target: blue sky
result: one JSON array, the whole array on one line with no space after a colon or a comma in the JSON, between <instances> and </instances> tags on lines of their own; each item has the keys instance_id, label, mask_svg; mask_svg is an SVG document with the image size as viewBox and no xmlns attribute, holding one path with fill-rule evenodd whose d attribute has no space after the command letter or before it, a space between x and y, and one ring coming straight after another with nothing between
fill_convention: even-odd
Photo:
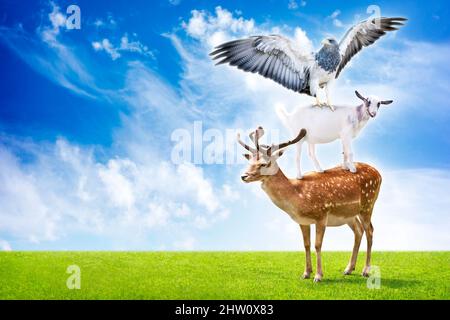
<instances>
[{"instance_id":1,"label":"blue sky","mask_svg":"<svg viewBox=\"0 0 450 320\"><path fill-rule=\"evenodd\" d=\"M249 129L260 124L280 132L281 139L288 137L274 113L274 105L281 103L289 109L311 102L309 98L294 94L265 79L223 66L216 68L206 55L214 46L225 40L256 34L281 33L308 47L318 48L323 37L333 35L339 39L352 24L367 17L369 5L378 5L383 16L406 16L410 21L399 31L387 36L358 55L335 83L332 92L333 100L342 103L357 103L353 90L394 100L394 104L382 110L355 142L355 159L376 165L383 174L384 184L374 216L376 249L449 249L449 221L450 153L449 104L450 84L448 57L450 53L449 4L445 1L410 2L372 1L201 1L173 0L169 1L71 1L1 2L0 10L0 248L7 250L85 249L142 250L182 249L237 250L294 249L302 247L298 227L271 203L257 185L242 185L238 178L245 162L235 164L173 163L171 155L175 143L170 138L176 129L192 132L195 121L201 121L204 130L212 129L225 135L226 129ZM330 231L325 249L349 249L352 243L350 231L341 228ZM336 143L318 147L318 157L327 168L340 162L340 144ZM65 26L66 7L76 3L81 9L81 30L67 30ZM280 163L288 175L294 175L294 153L290 150ZM305 169L313 169L308 158L302 162ZM234 149L234 143L227 142L227 149Z\"/></svg>"}]
</instances>

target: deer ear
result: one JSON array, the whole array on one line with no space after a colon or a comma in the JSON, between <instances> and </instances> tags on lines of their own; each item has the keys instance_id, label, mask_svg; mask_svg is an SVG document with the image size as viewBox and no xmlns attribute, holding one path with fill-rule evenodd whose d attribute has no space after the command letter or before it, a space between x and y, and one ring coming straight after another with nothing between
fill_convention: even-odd
<instances>
[{"instance_id":1,"label":"deer ear","mask_svg":"<svg viewBox=\"0 0 450 320\"><path fill-rule=\"evenodd\" d=\"M280 150L275 151L272 156L273 157L276 159L280 157L284 154L285 150L283 149L278 149Z\"/></svg>"},{"instance_id":2,"label":"deer ear","mask_svg":"<svg viewBox=\"0 0 450 320\"><path fill-rule=\"evenodd\" d=\"M387 105L392 103L394 101L392 100L386 100L379 102L384 105Z\"/></svg>"},{"instance_id":3,"label":"deer ear","mask_svg":"<svg viewBox=\"0 0 450 320\"><path fill-rule=\"evenodd\" d=\"M250 160L251 159L251 155L249 154L243 154L244 157L248 160Z\"/></svg>"}]
</instances>

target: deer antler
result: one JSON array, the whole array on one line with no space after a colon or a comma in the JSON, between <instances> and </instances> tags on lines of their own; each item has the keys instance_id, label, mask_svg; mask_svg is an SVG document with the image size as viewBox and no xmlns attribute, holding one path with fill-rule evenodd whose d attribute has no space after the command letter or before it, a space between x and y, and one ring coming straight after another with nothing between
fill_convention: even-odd
<instances>
[{"instance_id":1,"label":"deer antler","mask_svg":"<svg viewBox=\"0 0 450 320\"><path fill-rule=\"evenodd\" d=\"M257 153L257 150L251 147L244 142L240 139L240 135L238 132L237 136L237 140L240 145L241 145L247 150L253 153L253 154Z\"/></svg>"},{"instance_id":2,"label":"deer antler","mask_svg":"<svg viewBox=\"0 0 450 320\"><path fill-rule=\"evenodd\" d=\"M259 139L261 137L264 135L264 130L260 125L257 129L249 134L250 139L252 140L256 147L256 149L248 145L240 139L240 135L238 132L237 136L237 139L238 143L244 147L247 150L258 156L260 150Z\"/></svg>"},{"instance_id":3,"label":"deer antler","mask_svg":"<svg viewBox=\"0 0 450 320\"><path fill-rule=\"evenodd\" d=\"M259 138L260 138L264 135L265 131L264 130L260 125L257 129L249 134L250 139L252 140L257 147L259 147ZM257 136L257 140L256 138Z\"/></svg>"},{"instance_id":4,"label":"deer antler","mask_svg":"<svg viewBox=\"0 0 450 320\"><path fill-rule=\"evenodd\" d=\"M248 145L240 139L240 133L237 134L237 142L241 145L247 150L255 154L258 159L260 151L266 156L270 157L274 151L284 148L292 144L299 142L307 133L306 129L301 129L299 133L295 139L284 142L276 145L272 144L272 146L263 145L259 145L259 138L264 135L264 129L260 126L254 131L249 134L250 139L255 143L256 149Z\"/></svg>"},{"instance_id":5,"label":"deer antler","mask_svg":"<svg viewBox=\"0 0 450 320\"><path fill-rule=\"evenodd\" d=\"M305 128L301 129L299 133L295 139L284 142L277 145L273 145L269 147L265 150L265 152L269 157L275 151L286 147L290 145L294 144L298 142L305 136L307 132Z\"/></svg>"},{"instance_id":6,"label":"deer antler","mask_svg":"<svg viewBox=\"0 0 450 320\"><path fill-rule=\"evenodd\" d=\"M260 152L259 138L264 135L264 130L260 125L256 130L249 135L250 137L253 141L256 147L257 152L256 154L256 158L259 159L259 150Z\"/></svg>"}]
</instances>

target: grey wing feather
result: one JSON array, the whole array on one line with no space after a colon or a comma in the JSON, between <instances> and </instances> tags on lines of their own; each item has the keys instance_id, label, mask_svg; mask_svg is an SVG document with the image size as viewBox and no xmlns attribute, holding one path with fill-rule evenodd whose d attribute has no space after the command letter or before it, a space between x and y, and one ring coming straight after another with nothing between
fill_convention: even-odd
<instances>
[{"instance_id":1,"label":"grey wing feather","mask_svg":"<svg viewBox=\"0 0 450 320\"><path fill-rule=\"evenodd\" d=\"M389 31L393 31L398 30L399 27L403 26L403 22L407 20L406 18L398 17L388 18L383 17L379 18L375 18L363 21L349 29L339 43L339 48L341 55L341 61L337 69L337 72L335 78L337 78L342 70L351 59L355 55L365 47L369 46L379 39Z\"/></svg>"},{"instance_id":2,"label":"grey wing feather","mask_svg":"<svg viewBox=\"0 0 450 320\"><path fill-rule=\"evenodd\" d=\"M210 54L214 60L219 60L216 64L223 64L227 63L240 69L248 72L257 73L276 82L293 91L310 94L309 89L309 71L314 60L311 54L305 54L294 48L292 43L287 39L278 35L273 35L269 36L254 36L249 38L231 41L220 45Z\"/></svg>"}]
</instances>

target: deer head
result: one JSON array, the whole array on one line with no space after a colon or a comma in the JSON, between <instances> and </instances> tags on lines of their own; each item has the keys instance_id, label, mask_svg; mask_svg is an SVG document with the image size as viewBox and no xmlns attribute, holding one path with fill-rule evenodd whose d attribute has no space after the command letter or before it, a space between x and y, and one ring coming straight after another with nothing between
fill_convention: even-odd
<instances>
[{"instance_id":1,"label":"deer head","mask_svg":"<svg viewBox=\"0 0 450 320\"><path fill-rule=\"evenodd\" d=\"M361 95L358 91L355 91L356 96L363 101L365 107L370 117L375 117L377 113L380 106L382 105L386 105L390 104L394 101L392 100L381 100L375 96L370 96L366 98Z\"/></svg>"},{"instance_id":2,"label":"deer head","mask_svg":"<svg viewBox=\"0 0 450 320\"><path fill-rule=\"evenodd\" d=\"M240 135L238 133L237 139L238 143L244 147L249 152L244 154L244 156L249 162L249 166L241 178L245 183L262 180L277 173L279 169L276 161L284 152L284 148L298 142L306 135L306 130L302 128L296 138L279 144L273 144L270 146L259 144L259 140L264 134L264 130L262 127L258 127L254 132L250 133L250 138L256 147L252 147L248 145L240 139Z\"/></svg>"}]
</instances>

